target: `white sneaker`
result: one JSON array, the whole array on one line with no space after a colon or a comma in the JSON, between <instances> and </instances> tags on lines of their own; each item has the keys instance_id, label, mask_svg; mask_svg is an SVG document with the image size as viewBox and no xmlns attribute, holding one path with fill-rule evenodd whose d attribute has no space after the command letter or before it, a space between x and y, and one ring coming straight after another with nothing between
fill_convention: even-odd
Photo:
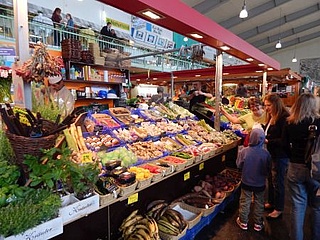
<instances>
[{"instance_id":1,"label":"white sneaker","mask_svg":"<svg viewBox=\"0 0 320 240\"><path fill-rule=\"evenodd\" d=\"M241 222L239 216L236 220L236 222L241 229L243 230L247 230L248 228L248 227L247 223L243 223Z\"/></svg>"},{"instance_id":2,"label":"white sneaker","mask_svg":"<svg viewBox=\"0 0 320 240\"><path fill-rule=\"evenodd\" d=\"M258 232L259 232L263 229L264 225L263 221L262 224L256 224L255 222L254 226L254 230Z\"/></svg>"}]
</instances>

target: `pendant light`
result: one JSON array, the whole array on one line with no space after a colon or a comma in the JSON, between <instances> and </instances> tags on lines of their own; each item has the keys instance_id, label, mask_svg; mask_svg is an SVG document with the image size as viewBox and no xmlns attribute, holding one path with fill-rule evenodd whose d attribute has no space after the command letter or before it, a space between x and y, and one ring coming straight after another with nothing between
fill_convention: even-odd
<instances>
[{"instance_id":1,"label":"pendant light","mask_svg":"<svg viewBox=\"0 0 320 240\"><path fill-rule=\"evenodd\" d=\"M279 26L279 38L275 46L276 49L281 49L282 48L281 39L281 9L280 7L280 11Z\"/></svg>"},{"instance_id":2,"label":"pendant light","mask_svg":"<svg viewBox=\"0 0 320 240\"><path fill-rule=\"evenodd\" d=\"M283 48L282 47L281 40L279 36L279 39L276 44L275 47L277 49Z\"/></svg>"},{"instance_id":3,"label":"pendant light","mask_svg":"<svg viewBox=\"0 0 320 240\"><path fill-rule=\"evenodd\" d=\"M296 53L296 46L295 44L293 59L292 57L292 62L295 63L297 62Z\"/></svg>"},{"instance_id":4,"label":"pendant light","mask_svg":"<svg viewBox=\"0 0 320 240\"><path fill-rule=\"evenodd\" d=\"M244 2L242 8L242 9L239 14L239 18L242 18L243 19L248 17L248 12L246 8L246 1L244 0Z\"/></svg>"}]
</instances>

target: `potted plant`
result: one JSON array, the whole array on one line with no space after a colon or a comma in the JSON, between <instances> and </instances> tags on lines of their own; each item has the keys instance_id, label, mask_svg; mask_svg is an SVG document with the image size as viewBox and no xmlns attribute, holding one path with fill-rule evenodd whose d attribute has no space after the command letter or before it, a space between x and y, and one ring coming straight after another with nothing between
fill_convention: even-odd
<instances>
[{"instance_id":1,"label":"potted plant","mask_svg":"<svg viewBox=\"0 0 320 240\"><path fill-rule=\"evenodd\" d=\"M43 156L40 158L30 155L26 155L24 163L29 167L30 187L41 187L55 192L63 189L63 190L74 193L81 199L93 193L94 187L98 179L99 170L98 163L88 163L78 164L70 160L71 158L71 150L64 145L60 148L53 148L46 150L42 150Z\"/></svg>"},{"instance_id":2,"label":"potted plant","mask_svg":"<svg viewBox=\"0 0 320 240\"><path fill-rule=\"evenodd\" d=\"M0 236L7 237L13 235L21 234L27 230L36 226L44 222L46 222L58 216L58 211L61 205L61 201L59 197L47 190L41 189L35 189L29 188L24 198L19 198L19 200L13 201L4 207L0 207Z\"/></svg>"}]
</instances>

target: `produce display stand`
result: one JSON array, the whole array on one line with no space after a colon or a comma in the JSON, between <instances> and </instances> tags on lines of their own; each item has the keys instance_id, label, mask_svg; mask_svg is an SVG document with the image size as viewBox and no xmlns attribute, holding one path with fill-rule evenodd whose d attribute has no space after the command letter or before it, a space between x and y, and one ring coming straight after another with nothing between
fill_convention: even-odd
<instances>
[{"instance_id":1,"label":"produce display stand","mask_svg":"<svg viewBox=\"0 0 320 240\"><path fill-rule=\"evenodd\" d=\"M143 214L147 206L152 200L163 199L170 202L181 196L190 192L192 187L201 179L202 179L208 174L212 175L225 169L229 162L234 162L237 155L237 148L233 148L225 152L220 153L210 159L197 162L187 167L183 171L175 172L170 175L166 176L161 180L157 182L153 182L148 186L136 190L129 196L124 196L113 200L106 206L101 207L96 211L87 216L65 225L63 233L53 239L110 239L117 239L120 237L118 229L122 221L131 212L138 209L141 214ZM211 214L202 220L191 229L187 231L187 234L194 234L195 229L200 226L205 226L203 222L209 222L207 220L214 217L217 213L223 209L223 204L227 204L227 201L231 201L233 195L231 195ZM134 201L131 196L136 196Z\"/></svg>"}]
</instances>

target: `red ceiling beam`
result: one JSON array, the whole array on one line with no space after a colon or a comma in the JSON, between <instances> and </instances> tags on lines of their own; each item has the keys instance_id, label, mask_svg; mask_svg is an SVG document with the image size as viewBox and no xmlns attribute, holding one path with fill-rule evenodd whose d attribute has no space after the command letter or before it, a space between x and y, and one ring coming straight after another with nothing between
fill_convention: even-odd
<instances>
[{"instance_id":1,"label":"red ceiling beam","mask_svg":"<svg viewBox=\"0 0 320 240\"><path fill-rule=\"evenodd\" d=\"M190 33L198 33L204 37L201 39L193 39L211 47L218 49L222 46L226 45L231 48L231 50L224 51L240 59L245 60L250 57L254 59L253 63L256 64L261 63L265 64L265 67L271 67L277 70L280 70L280 63L242 39L205 16L178 0L99 0L99 1L124 11L142 18L168 29L191 38ZM140 13L147 9L149 9L165 18L154 20L148 18Z\"/></svg>"},{"instance_id":2,"label":"red ceiling beam","mask_svg":"<svg viewBox=\"0 0 320 240\"><path fill-rule=\"evenodd\" d=\"M196 75L206 76L209 78L214 78L216 69L214 68L203 68L205 69L186 70L176 71L172 72L173 76L178 78L181 79L188 79L196 77ZM227 66L223 67L223 73L226 74L243 74L244 77L246 75L244 74L252 73L263 70L263 67L260 67L256 65L250 64L247 65L229 66ZM130 77L131 80L134 81L137 79L148 79L152 80L153 78L162 79L170 79L171 77L171 73L163 72L150 72L152 73L132 74Z\"/></svg>"}]
</instances>

